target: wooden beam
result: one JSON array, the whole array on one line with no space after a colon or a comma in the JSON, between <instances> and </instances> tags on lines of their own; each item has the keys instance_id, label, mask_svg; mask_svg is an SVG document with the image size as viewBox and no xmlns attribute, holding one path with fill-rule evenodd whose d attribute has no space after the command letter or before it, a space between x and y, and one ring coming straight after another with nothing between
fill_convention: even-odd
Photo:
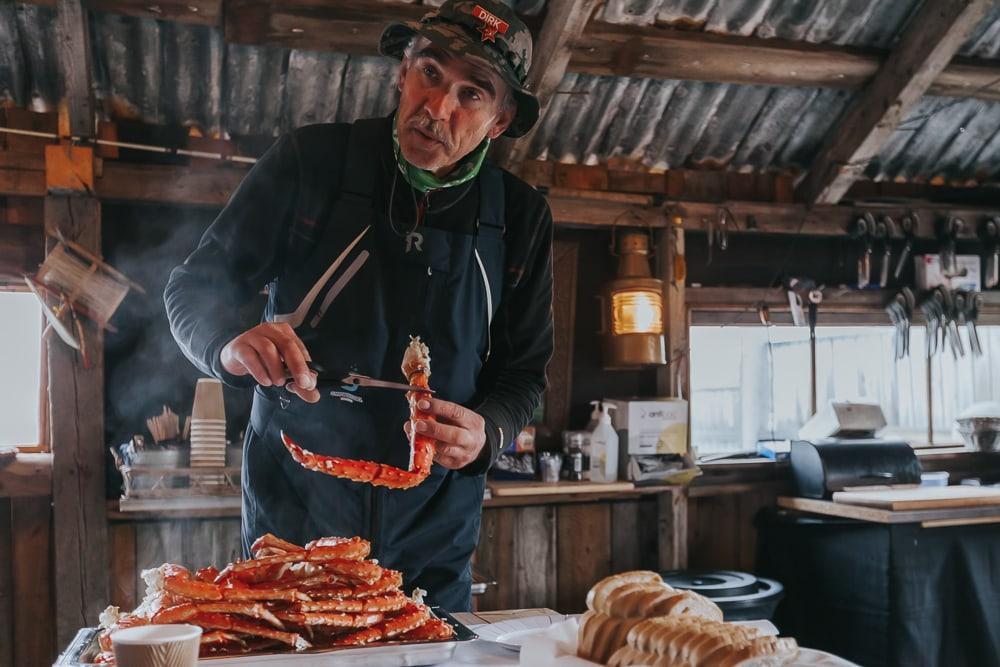
<instances>
[{"instance_id":1,"label":"wooden beam","mask_svg":"<svg viewBox=\"0 0 1000 667\"><path fill-rule=\"evenodd\" d=\"M222 16L222 0L84 0L83 5L88 10L133 17L215 26L220 25ZM23 0L28 4L33 4L53 7L57 4L56 0Z\"/></svg>"},{"instance_id":2,"label":"wooden beam","mask_svg":"<svg viewBox=\"0 0 1000 667\"><path fill-rule=\"evenodd\" d=\"M199 168L178 167L163 165L138 165L105 161L102 177L97 179L95 189L98 197L102 199L142 202L166 202L191 205L222 207L247 173L246 168L230 165Z\"/></svg>"},{"instance_id":3,"label":"wooden beam","mask_svg":"<svg viewBox=\"0 0 1000 667\"><path fill-rule=\"evenodd\" d=\"M50 419L49 430L53 461L54 542L55 564L57 644L65 647L79 628L95 624L108 599L107 554L107 519L105 515L105 480L103 337L89 321L84 326L84 341L89 357L89 367L84 367L80 354L54 336L47 337ZM96 254L100 253L100 204L95 198L76 196L48 196L45 200L45 231L52 234L59 233Z\"/></svg>"},{"instance_id":4,"label":"wooden beam","mask_svg":"<svg viewBox=\"0 0 1000 667\"><path fill-rule=\"evenodd\" d=\"M595 21L574 45L569 71L597 75L686 80L756 85L821 87L852 90L864 87L876 73L887 55L886 51L769 38L765 39L661 28L617 25ZM934 80L928 94L1000 100L1000 69L991 61L964 58L957 59Z\"/></svg>"},{"instance_id":5,"label":"wooden beam","mask_svg":"<svg viewBox=\"0 0 1000 667\"><path fill-rule=\"evenodd\" d=\"M995 215L999 207L982 207L959 205L916 203L912 205L829 205L810 207L797 203L781 204L755 201L679 202L657 205L651 201L622 199L621 193L586 193L550 187L547 197L555 222L563 226L604 228L615 224L619 226L665 228L672 217L679 216L686 231L706 232L710 222L717 220L720 209L725 208L736 218L736 225L730 233L769 234L803 234L815 236L845 236L848 225L865 211L898 219L909 213L916 213L919 218L916 234L917 238L936 239L935 221L940 217L954 215L967 220L976 220L988 215ZM966 225L959 238L975 239L975 225Z\"/></svg>"},{"instance_id":6,"label":"wooden beam","mask_svg":"<svg viewBox=\"0 0 1000 667\"><path fill-rule=\"evenodd\" d=\"M527 80L527 87L539 99L539 121L545 116L553 95L565 75L572 53L572 43L577 40L588 22L599 0L548 0L546 14L539 36L534 42L532 61ZM534 130L519 139L510 139L499 145L494 155L498 163L509 168L525 158L534 134Z\"/></svg>"},{"instance_id":7,"label":"wooden beam","mask_svg":"<svg viewBox=\"0 0 1000 667\"><path fill-rule=\"evenodd\" d=\"M809 173L799 186L800 199L809 203L830 204L838 202L850 186L864 171L912 108L927 91L992 5L994 0L926 0L915 16L911 19L888 58L862 93L853 100L827 134Z\"/></svg>"},{"instance_id":8,"label":"wooden beam","mask_svg":"<svg viewBox=\"0 0 1000 667\"><path fill-rule=\"evenodd\" d=\"M325 0L299 0L277 3L267 0L227 0L224 16L224 33L226 42L307 50L331 51L364 55L375 55L382 30L390 22L418 20L431 9L422 5L394 2L371 2L367 0L341 0L334 4Z\"/></svg>"},{"instance_id":9,"label":"wooden beam","mask_svg":"<svg viewBox=\"0 0 1000 667\"><path fill-rule=\"evenodd\" d=\"M57 0L56 38L59 60L64 86L64 95L69 115L69 131L71 135L88 138L94 136L95 124L95 110L92 87L90 42L88 17L81 0Z\"/></svg>"},{"instance_id":10,"label":"wooden beam","mask_svg":"<svg viewBox=\"0 0 1000 667\"><path fill-rule=\"evenodd\" d=\"M663 314L668 365L657 368L657 391L660 396L680 397L688 384L685 370L690 367L686 362L688 350L688 330L686 300L686 279L685 232L680 225L675 224L658 231L656 235L657 277L663 281Z\"/></svg>"},{"instance_id":11,"label":"wooden beam","mask_svg":"<svg viewBox=\"0 0 1000 667\"><path fill-rule=\"evenodd\" d=\"M669 28L626 26L592 21L578 39L570 41L571 54L566 71L598 75L691 80L743 84L860 89L869 81L887 55L884 51L678 30ZM345 0L334 5L320 0L297 0L278 4L265 0L229 0L225 14L225 40L253 45L374 55L383 25L391 21L419 19L427 7L398 2L367 3L360 0ZM943 71L930 88L928 94L1000 100L1000 68L988 61L962 58Z\"/></svg>"},{"instance_id":12,"label":"wooden beam","mask_svg":"<svg viewBox=\"0 0 1000 667\"><path fill-rule=\"evenodd\" d=\"M567 71L587 74L761 85L821 87L858 90L869 81L887 55L885 51L672 29L593 22L573 44ZM130 16L209 25L224 25L226 41L253 45L374 55L382 28L390 21L419 19L428 9L425 5L391 1L369 3L362 0L342 0L335 4L318 0L300 0L294 3L273 3L268 0L228 0L223 21L222 0L85 0L87 9ZM933 95L1000 100L1000 68L988 60L958 57L933 82L927 93ZM55 6L55 0L25 0L32 4Z\"/></svg>"}]
</instances>

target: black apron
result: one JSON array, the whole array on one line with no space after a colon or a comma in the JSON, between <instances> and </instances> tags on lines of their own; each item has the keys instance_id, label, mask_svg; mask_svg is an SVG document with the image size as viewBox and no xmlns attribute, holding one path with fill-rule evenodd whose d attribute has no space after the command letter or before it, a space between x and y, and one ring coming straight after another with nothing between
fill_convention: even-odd
<instances>
[{"instance_id":1,"label":"black apron","mask_svg":"<svg viewBox=\"0 0 1000 667\"><path fill-rule=\"evenodd\" d=\"M489 327L501 296L504 253L504 202L502 173L485 163L472 187L479 187L479 219L471 236L425 227L408 243L395 232L373 198L379 158L374 147L384 142L385 120L359 121L352 125L339 198L331 207L324 199L330 188L302 188L298 216L320 222L318 240L310 254L270 285L266 320L290 322L307 347L314 361L335 372L352 371L383 379L404 381L399 365L411 335L418 335L430 346L432 375L429 382L439 398L467 405L476 392L476 381L491 346ZM349 387L325 391L317 404L308 404L278 389L257 387L244 446L243 479L243 539L245 556L253 540L267 532L300 544L324 535L360 536L372 542L372 556L385 566L403 571L406 589L417 586L429 591L429 601L454 612L471 609L471 557L478 539L485 475L466 475L434 464L426 481L409 490L377 488L304 469L291 458L278 438L282 429L304 448L319 454L369 460L407 468L409 451L403 428L410 412L403 392Z\"/></svg>"}]
</instances>

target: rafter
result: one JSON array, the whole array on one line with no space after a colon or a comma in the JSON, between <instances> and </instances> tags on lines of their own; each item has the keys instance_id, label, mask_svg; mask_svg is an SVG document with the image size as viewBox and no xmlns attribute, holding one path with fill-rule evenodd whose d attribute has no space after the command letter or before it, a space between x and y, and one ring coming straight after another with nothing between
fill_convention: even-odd
<instances>
[{"instance_id":1,"label":"rafter","mask_svg":"<svg viewBox=\"0 0 1000 667\"><path fill-rule=\"evenodd\" d=\"M849 105L829 132L808 174L799 185L798 193L803 201L818 204L837 203L852 184L863 172L911 109L927 91L992 5L994 0L926 0L903 31L894 49L868 85Z\"/></svg>"},{"instance_id":2,"label":"rafter","mask_svg":"<svg viewBox=\"0 0 1000 667\"><path fill-rule=\"evenodd\" d=\"M56 6L56 35L59 63L64 85L64 97L69 117L69 127L60 129L78 137L93 137L95 127L95 109L93 95L91 73L91 55L87 14L80 0L58 0Z\"/></svg>"},{"instance_id":3,"label":"rafter","mask_svg":"<svg viewBox=\"0 0 1000 667\"><path fill-rule=\"evenodd\" d=\"M565 75L572 53L572 46L582 33L599 0L549 0L545 19L540 33L534 44L532 65L528 77L527 86L538 98L540 105L539 119L543 118L554 93ZM534 131L521 138L508 141L497 148L494 157L500 164L510 167L525 159Z\"/></svg>"},{"instance_id":4,"label":"rafter","mask_svg":"<svg viewBox=\"0 0 1000 667\"><path fill-rule=\"evenodd\" d=\"M680 30L664 27L628 26L593 21L573 44L567 71L584 74L763 85L821 87L853 90L862 88L878 70L888 53L880 50ZM84 0L85 7L95 11L177 22L224 26L226 41L253 45L374 55L381 28L390 21L418 19L428 7L393 1L338 0L336 4L319 0L294 0L278 3L267 0L162 0L152 3L142 0ZM1000 101L1000 69L994 61L957 57L932 83L927 94ZM55 6L55 0L24 0L29 3Z\"/></svg>"}]
</instances>

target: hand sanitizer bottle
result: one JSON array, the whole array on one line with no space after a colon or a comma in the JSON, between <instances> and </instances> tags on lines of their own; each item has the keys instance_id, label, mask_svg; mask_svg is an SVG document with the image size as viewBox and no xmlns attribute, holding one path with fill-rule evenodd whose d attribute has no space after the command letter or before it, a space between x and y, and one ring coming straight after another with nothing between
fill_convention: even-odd
<instances>
[{"instance_id":1,"label":"hand sanitizer bottle","mask_svg":"<svg viewBox=\"0 0 1000 667\"><path fill-rule=\"evenodd\" d=\"M617 481L618 465L618 436L612 425L609 411L615 409L612 405L603 406L601 411L597 426L591 435L590 478L591 482L612 482Z\"/></svg>"}]
</instances>

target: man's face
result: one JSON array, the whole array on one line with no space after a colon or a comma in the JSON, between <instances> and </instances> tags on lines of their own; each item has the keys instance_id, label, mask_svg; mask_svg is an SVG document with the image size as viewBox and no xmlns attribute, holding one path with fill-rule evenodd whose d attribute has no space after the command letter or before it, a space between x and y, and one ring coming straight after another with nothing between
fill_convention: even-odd
<instances>
[{"instance_id":1,"label":"man's face","mask_svg":"<svg viewBox=\"0 0 1000 667\"><path fill-rule=\"evenodd\" d=\"M416 49L413 56L404 60L400 68L398 84L400 95L397 123L398 142L403 155L411 164L441 176L446 175L459 161L473 150L488 136L493 140L501 135L513 120L514 109L500 110L508 89L505 83L489 66L474 59L458 57L444 50L428 46Z\"/></svg>"}]
</instances>

